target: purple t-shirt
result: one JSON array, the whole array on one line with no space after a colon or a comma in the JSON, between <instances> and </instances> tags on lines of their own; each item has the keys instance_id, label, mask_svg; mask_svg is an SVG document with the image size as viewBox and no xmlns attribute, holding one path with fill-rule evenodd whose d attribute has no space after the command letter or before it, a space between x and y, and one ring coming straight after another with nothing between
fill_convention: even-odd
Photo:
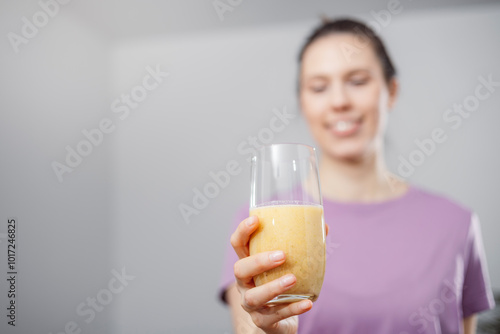
<instances>
[{"instance_id":1,"label":"purple t-shirt","mask_svg":"<svg viewBox=\"0 0 500 334\"><path fill-rule=\"evenodd\" d=\"M324 199L324 218L330 228L327 240L327 257L324 283L319 297L309 312L299 316L299 333L324 333L347 334L360 333L383 334L461 333L461 319L478 312L495 307L489 280L478 218L474 213L445 198L412 186L402 197L379 203L344 203ZM238 259L228 240L226 256L220 288L221 293L234 281L233 266ZM248 216L248 206L240 211L231 229L231 233L241 221Z\"/></svg>"}]
</instances>

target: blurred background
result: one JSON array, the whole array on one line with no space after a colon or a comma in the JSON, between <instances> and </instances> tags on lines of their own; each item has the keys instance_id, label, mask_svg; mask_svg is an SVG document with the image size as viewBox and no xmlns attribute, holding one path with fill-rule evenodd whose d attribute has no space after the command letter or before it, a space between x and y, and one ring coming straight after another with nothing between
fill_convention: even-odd
<instances>
[{"instance_id":1,"label":"blurred background","mask_svg":"<svg viewBox=\"0 0 500 334\"><path fill-rule=\"evenodd\" d=\"M292 141L314 144L299 110L295 93L298 51L306 36L320 22L319 15L355 17L367 21L383 37L400 73L401 95L389 119L386 157L391 170L412 183L447 196L477 211L480 219L493 290L500 291L500 176L500 130L500 85L489 85L490 95L473 107L468 118L449 111L454 105L472 102L476 87L486 81L500 82L500 3L496 1L441 0L289 1L207 0L187 1L123 0L24 0L0 2L0 181L0 289L0 333L113 333L142 334L165 333L232 333L229 312L216 298L231 223L237 210L247 202L249 194L249 148L255 143ZM8 325L8 295L7 220L16 218L16 327ZM444 131L447 141L437 144L432 152L422 152L417 143L428 138L437 127ZM284 129L269 133L271 118L283 116ZM222 171L232 171L229 179L215 181Z\"/></svg>"}]
</instances>

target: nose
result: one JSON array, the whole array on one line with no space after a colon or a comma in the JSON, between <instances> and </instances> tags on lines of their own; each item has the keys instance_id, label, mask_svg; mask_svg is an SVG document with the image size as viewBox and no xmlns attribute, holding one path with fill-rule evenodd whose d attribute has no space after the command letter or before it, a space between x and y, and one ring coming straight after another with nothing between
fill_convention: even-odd
<instances>
[{"instance_id":1,"label":"nose","mask_svg":"<svg viewBox=\"0 0 500 334\"><path fill-rule=\"evenodd\" d=\"M338 83L332 86L332 89L330 93L330 106L333 111L335 111L340 112L349 110L350 106L350 100L345 88L342 84Z\"/></svg>"}]
</instances>

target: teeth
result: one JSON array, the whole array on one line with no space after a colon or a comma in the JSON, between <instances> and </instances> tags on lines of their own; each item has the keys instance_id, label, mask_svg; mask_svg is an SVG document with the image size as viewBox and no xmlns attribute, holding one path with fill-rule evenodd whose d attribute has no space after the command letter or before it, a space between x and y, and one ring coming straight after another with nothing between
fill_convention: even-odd
<instances>
[{"instance_id":1,"label":"teeth","mask_svg":"<svg viewBox=\"0 0 500 334\"><path fill-rule=\"evenodd\" d=\"M354 122L350 121L339 121L334 124L335 130L340 131L346 131L351 130L354 126Z\"/></svg>"}]
</instances>

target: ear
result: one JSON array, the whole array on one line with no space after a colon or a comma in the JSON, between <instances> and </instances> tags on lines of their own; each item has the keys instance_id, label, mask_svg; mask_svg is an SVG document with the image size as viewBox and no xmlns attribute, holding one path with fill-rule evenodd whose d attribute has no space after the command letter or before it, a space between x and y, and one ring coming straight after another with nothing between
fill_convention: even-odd
<instances>
[{"instance_id":1,"label":"ear","mask_svg":"<svg viewBox=\"0 0 500 334\"><path fill-rule=\"evenodd\" d=\"M388 91L389 95L388 104L388 109L391 110L395 104L396 102L399 91L399 82L394 76L390 81L388 85Z\"/></svg>"}]
</instances>

